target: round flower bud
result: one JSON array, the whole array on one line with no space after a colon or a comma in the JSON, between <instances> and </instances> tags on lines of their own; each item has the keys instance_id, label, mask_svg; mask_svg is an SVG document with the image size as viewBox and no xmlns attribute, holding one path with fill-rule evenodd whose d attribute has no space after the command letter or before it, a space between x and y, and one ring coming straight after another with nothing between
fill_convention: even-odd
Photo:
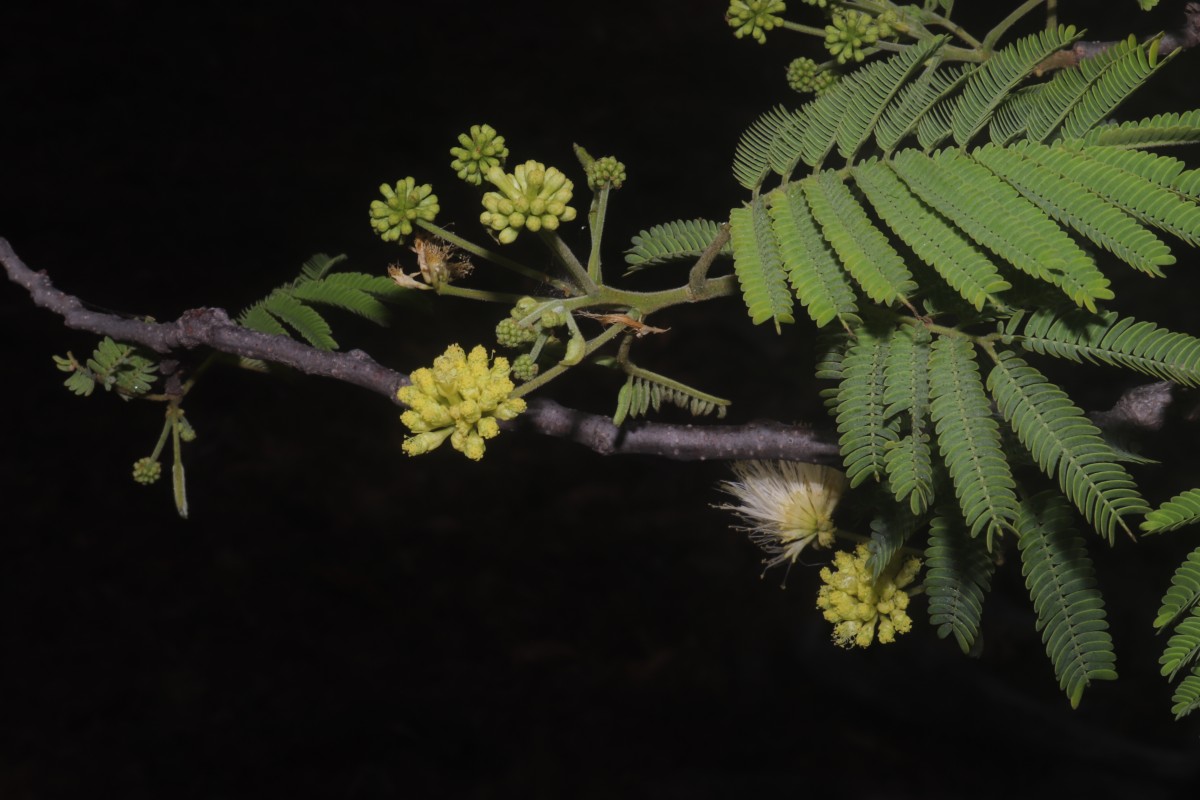
<instances>
[{"instance_id":1,"label":"round flower bud","mask_svg":"<svg viewBox=\"0 0 1200 800\"><path fill-rule=\"evenodd\" d=\"M539 367L530 354L526 353L519 356L513 361L509 376L518 381L523 382L529 381L539 373Z\"/></svg>"},{"instance_id":2,"label":"round flower bud","mask_svg":"<svg viewBox=\"0 0 1200 800\"><path fill-rule=\"evenodd\" d=\"M413 177L407 177L397 182L394 189L386 184L380 185L380 191L386 200L373 200L370 206L371 225L385 241L402 242L406 236L411 235L413 230L412 222L417 219L432 221L439 211L438 198L434 195L430 184L416 185Z\"/></svg>"},{"instance_id":3,"label":"round flower bud","mask_svg":"<svg viewBox=\"0 0 1200 800\"><path fill-rule=\"evenodd\" d=\"M498 343L502 346L511 349L518 348L531 343L537 339L538 333L535 328L520 325L513 317L508 317L501 320L497 325L495 330Z\"/></svg>"},{"instance_id":4,"label":"round flower bud","mask_svg":"<svg viewBox=\"0 0 1200 800\"><path fill-rule=\"evenodd\" d=\"M161 463L150 457L144 457L136 461L132 471L133 479L140 484L147 485L155 483L161 477L162 469Z\"/></svg>"},{"instance_id":5,"label":"round flower bud","mask_svg":"<svg viewBox=\"0 0 1200 800\"><path fill-rule=\"evenodd\" d=\"M865 57L864 49L875 43L879 36L879 30L870 15L857 11L851 10L843 12L835 12L829 25L825 26L826 36L825 40L826 48L841 64L851 60L861 62Z\"/></svg>"},{"instance_id":6,"label":"round flower bud","mask_svg":"<svg viewBox=\"0 0 1200 800\"><path fill-rule=\"evenodd\" d=\"M735 38L740 38L749 35L760 44L765 44L765 32L783 24L783 19L777 15L787 10L783 0L731 0L725 16L727 24L734 29Z\"/></svg>"},{"instance_id":7,"label":"round flower bud","mask_svg":"<svg viewBox=\"0 0 1200 800\"><path fill-rule=\"evenodd\" d=\"M593 160L586 169L588 186L592 189L596 189L605 186L613 188L620 188L626 178L625 166L614 157L608 156Z\"/></svg>"},{"instance_id":8,"label":"round flower bud","mask_svg":"<svg viewBox=\"0 0 1200 800\"><path fill-rule=\"evenodd\" d=\"M461 146L451 148L450 153L455 157L451 165L459 178L477 186L481 185L483 178L492 167L502 166L509 153L504 140L489 124L471 126L469 133L459 134L458 139Z\"/></svg>"},{"instance_id":9,"label":"round flower bud","mask_svg":"<svg viewBox=\"0 0 1200 800\"><path fill-rule=\"evenodd\" d=\"M486 179L499 190L485 193L482 202L486 210L480 216L481 223L495 231L498 241L506 244L514 241L522 227L531 231L556 230L560 223L575 220L576 210L567 205L572 196L573 184L557 169L531 160L515 167L513 173L505 173L500 167L491 167Z\"/></svg>"}]
</instances>

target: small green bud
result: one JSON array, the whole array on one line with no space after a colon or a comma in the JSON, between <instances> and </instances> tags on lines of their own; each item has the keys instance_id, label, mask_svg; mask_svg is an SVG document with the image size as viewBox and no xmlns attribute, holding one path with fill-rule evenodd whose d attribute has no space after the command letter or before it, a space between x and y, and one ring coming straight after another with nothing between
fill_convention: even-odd
<instances>
[{"instance_id":1,"label":"small green bud","mask_svg":"<svg viewBox=\"0 0 1200 800\"><path fill-rule=\"evenodd\" d=\"M841 64L851 60L862 62L865 57L865 48L875 43L879 37L879 30L869 14L853 10L848 11L835 11L830 24L825 27L826 35L826 48Z\"/></svg>"},{"instance_id":2,"label":"small green bud","mask_svg":"<svg viewBox=\"0 0 1200 800\"><path fill-rule=\"evenodd\" d=\"M530 354L526 353L519 356L514 360L511 367L510 376L516 380L522 382L528 381L535 377L539 371L539 367Z\"/></svg>"},{"instance_id":3,"label":"small green bud","mask_svg":"<svg viewBox=\"0 0 1200 800\"><path fill-rule=\"evenodd\" d=\"M407 177L396 183L394 189L386 184L380 185L380 191L385 197L385 201L375 200L370 204L371 225L385 241L401 242L413 232L412 222L417 219L432 221L440 209L437 196L432 193L431 184L416 185L413 177Z\"/></svg>"},{"instance_id":4,"label":"small green bud","mask_svg":"<svg viewBox=\"0 0 1200 800\"><path fill-rule=\"evenodd\" d=\"M612 188L620 188L626 178L625 166L614 157L606 156L592 161L586 169L588 186L593 190L607 185Z\"/></svg>"},{"instance_id":5,"label":"small green bud","mask_svg":"<svg viewBox=\"0 0 1200 800\"><path fill-rule=\"evenodd\" d=\"M567 312L561 308L548 309L543 312L539 322L541 327L547 331L553 328L561 326L565 324L567 320Z\"/></svg>"},{"instance_id":6,"label":"small green bud","mask_svg":"<svg viewBox=\"0 0 1200 800\"><path fill-rule=\"evenodd\" d=\"M196 440L197 434L195 430L186 417L180 416L178 423L180 439L184 442L190 443Z\"/></svg>"},{"instance_id":7,"label":"small green bud","mask_svg":"<svg viewBox=\"0 0 1200 800\"><path fill-rule=\"evenodd\" d=\"M161 463L150 457L144 457L136 461L132 471L133 479L140 484L147 485L155 483L161 477L162 469Z\"/></svg>"},{"instance_id":8,"label":"small green bud","mask_svg":"<svg viewBox=\"0 0 1200 800\"><path fill-rule=\"evenodd\" d=\"M749 35L760 44L765 44L765 32L783 24L783 19L777 15L787 10L783 0L731 0L725 18L728 25L734 28L734 37L739 38Z\"/></svg>"},{"instance_id":9,"label":"small green bud","mask_svg":"<svg viewBox=\"0 0 1200 800\"><path fill-rule=\"evenodd\" d=\"M535 328L520 325L516 319L509 317L501 320L496 327L496 337L499 344L504 347L514 349L530 343L536 340L538 333Z\"/></svg>"},{"instance_id":10,"label":"small green bud","mask_svg":"<svg viewBox=\"0 0 1200 800\"><path fill-rule=\"evenodd\" d=\"M455 157L450 165L460 179L477 186L481 185L484 177L491 168L502 166L509 153L504 140L490 125L473 125L469 132L457 136L462 147L452 147L449 153Z\"/></svg>"},{"instance_id":11,"label":"small green bud","mask_svg":"<svg viewBox=\"0 0 1200 800\"><path fill-rule=\"evenodd\" d=\"M538 305L538 301L532 297L526 296L519 299L510 312L510 316L515 319L519 319L529 314Z\"/></svg>"}]
</instances>

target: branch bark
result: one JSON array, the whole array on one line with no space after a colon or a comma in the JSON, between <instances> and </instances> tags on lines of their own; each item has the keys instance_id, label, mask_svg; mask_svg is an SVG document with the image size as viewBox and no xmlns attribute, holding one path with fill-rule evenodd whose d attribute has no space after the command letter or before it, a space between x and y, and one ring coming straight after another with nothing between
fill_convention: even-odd
<instances>
[{"instance_id":1,"label":"branch bark","mask_svg":"<svg viewBox=\"0 0 1200 800\"><path fill-rule=\"evenodd\" d=\"M318 350L292 338L255 332L236 324L223 308L190 309L173 322L151 322L88 309L80 299L55 288L46 272L35 272L18 257L7 240L0 237L0 259L11 281L27 289L35 305L59 315L69 328L106 336L164 354L201 348L286 366L305 374L335 379L380 394L397 404L396 391L409 382L406 375L381 365L361 350L342 352ZM738 425L680 425L637 421L619 428L606 417L569 408L549 399L532 399L527 411L506 427L567 439L605 455L632 454L654 455L677 460L772 458L827 463L839 461L835 435L806 426L764 421Z\"/></svg>"}]
</instances>

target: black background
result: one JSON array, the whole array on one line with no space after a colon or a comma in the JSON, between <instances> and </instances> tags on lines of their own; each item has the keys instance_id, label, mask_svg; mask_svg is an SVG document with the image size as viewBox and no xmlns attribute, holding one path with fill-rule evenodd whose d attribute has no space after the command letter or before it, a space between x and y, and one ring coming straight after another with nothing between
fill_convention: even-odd
<instances>
[{"instance_id":1,"label":"black background","mask_svg":"<svg viewBox=\"0 0 1200 800\"><path fill-rule=\"evenodd\" d=\"M1094 549L1117 641L1121 682L1093 686L1073 713L1054 683L1015 563L1000 573L987 605L984 658L970 661L923 625L892 647L849 653L833 648L813 603L815 567L759 581L760 554L713 508L724 466L598 456L555 440L500 437L478 466L447 450L415 461L402 455L396 409L378 397L336 383L216 371L197 388L185 406L201 437L186 450L193 519L176 518L166 484L144 489L127 478L133 461L151 450L162 422L158 406L67 394L48 356L91 348L95 337L66 331L12 284L0 286L5 372L0 483L6 529L0 550L0 798L119 797L241 798L285 793L299 797L723 797L833 790L859 797L1037 796L1086 790L1091 797L1181 797L1200 770L1196 720L1174 725L1148 622L1187 537ZM30 265L94 305L167 319L200 304L238 310L289 277L312 252L348 252L352 269L377 272L407 253L372 236L365 212L379 185L409 174L435 185L447 221L478 239L476 196L447 170L454 135L484 120L505 133L514 159L535 158L574 172L571 142L622 158L631 178L610 209L609 263L637 230L672 218L721 217L744 196L727 170L737 136L759 112L788 97L781 70L807 41L775 31L764 48L729 35L722 1L242 4L225 9L109 0L77 6L9 3L0 12L0 231ZM645 343L645 360L735 399L734 418L822 419L810 388L806 325L778 336L750 326L733 306L672 315L673 338ZM478 307L446 301L433 314L412 312L384 333L342 318L334 334L400 370L422 365L448 341L480 342L493 321L471 319ZM1195 257L1185 252L1171 282L1119 284L1175 327L1194 331ZM1179 420L1152 450L1177 466L1138 472L1154 501L1196 484L1194 431ZM1127 3L1064 4L1063 16L1091 14L1089 39L1150 32L1176 22L1178 3L1145 17ZM1188 53L1122 113L1128 116L1195 107L1195 53ZM1104 408L1124 388L1098 369L1071 387L1087 408ZM559 396L605 413L614 385L566 380ZM582 225L566 235L582 248Z\"/></svg>"}]
</instances>

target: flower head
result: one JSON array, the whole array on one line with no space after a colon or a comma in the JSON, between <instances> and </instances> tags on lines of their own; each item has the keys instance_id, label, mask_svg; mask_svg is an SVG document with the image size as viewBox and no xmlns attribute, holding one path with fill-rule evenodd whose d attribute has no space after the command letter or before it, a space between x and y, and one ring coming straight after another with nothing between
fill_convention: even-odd
<instances>
[{"instance_id":1,"label":"flower head","mask_svg":"<svg viewBox=\"0 0 1200 800\"><path fill-rule=\"evenodd\" d=\"M401 421L415 434L404 441L403 450L413 456L433 450L448 438L454 448L473 460L481 459L485 450L484 440L499 434L499 422L513 419L527 407L524 399L509 397L515 387L509 376L509 362L504 357L496 357L490 366L487 350L477 345L468 356L458 344L453 344L440 356L435 359L432 368L419 368L410 375L411 384L398 390L397 398L410 408L401 415Z\"/></svg>"},{"instance_id":2,"label":"flower head","mask_svg":"<svg viewBox=\"0 0 1200 800\"><path fill-rule=\"evenodd\" d=\"M461 146L451 148L450 153L455 157L451 165L459 178L477 186L481 185L483 178L492 167L502 166L509 153L503 136L498 135L495 129L488 125L472 125L469 133L459 134L458 139Z\"/></svg>"},{"instance_id":3,"label":"flower head","mask_svg":"<svg viewBox=\"0 0 1200 800\"><path fill-rule=\"evenodd\" d=\"M515 167L513 173L506 173L499 167L492 167L485 177L500 191L485 193L482 199L485 209L480 218L481 223L497 232L499 241L506 244L513 242L522 228L535 232L542 229L556 230L560 222L568 222L576 218L576 209L567 205L572 196L573 183L558 169L531 160Z\"/></svg>"},{"instance_id":4,"label":"flower head","mask_svg":"<svg viewBox=\"0 0 1200 800\"><path fill-rule=\"evenodd\" d=\"M833 640L842 647L867 647L875 640L885 644L893 642L897 634L908 633L913 622L906 612L910 596L902 589L912 583L920 568L920 560L914 557L896 559L875 579L868 564L869 552L866 545L859 544L853 555L844 551L835 552L833 571L827 566L819 573L824 584L818 592L817 606L824 611L824 618L834 624Z\"/></svg>"},{"instance_id":5,"label":"flower head","mask_svg":"<svg viewBox=\"0 0 1200 800\"><path fill-rule=\"evenodd\" d=\"M612 156L607 156L593 160L586 168L587 181L589 188L595 189L606 186L612 188L620 188L626 179L625 165Z\"/></svg>"},{"instance_id":6,"label":"flower head","mask_svg":"<svg viewBox=\"0 0 1200 800\"><path fill-rule=\"evenodd\" d=\"M738 500L737 504L719 506L737 513L746 523L744 530L748 531L752 540L773 557L767 561L768 567L785 562L794 563L807 546L814 543L820 547L831 546L836 528L831 517L847 485L846 477L841 471L821 465L791 462L741 461L733 464L736 480L723 482L722 489Z\"/></svg>"},{"instance_id":7,"label":"flower head","mask_svg":"<svg viewBox=\"0 0 1200 800\"><path fill-rule=\"evenodd\" d=\"M407 177L396 183L394 188L385 184L379 187L385 199L372 201L370 208L371 225L385 241L400 242L413 231L412 222L417 219L432 221L439 211L438 198L434 195L430 184L416 185L413 177Z\"/></svg>"},{"instance_id":8,"label":"flower head","mask_svg":"<svg viewBox=\"0 0 1200 800\"><path fill-rule=\"evenodd\" d=\"M826 49L843 64L850 60L861 62L865 57L865 48L874 44L878 39L881 32L870 15L859 11L851 10L843 12L835 12L829 25L825 26L826 36Z\"/></svg>"},{"instance_id":9,"label":"flower head","mask_svg":"<svg viewBox=\"0 0 1200 800\"><path fill-rule=\"evenodd\" d=\"M749 35L761 44L765 43L765 32L783 24L783 19L777 15L786 11L786 4L781 0L731 0L725 17L728 25L734 28L734 37L739 38Z\"/></svg>"}]
</instances>

